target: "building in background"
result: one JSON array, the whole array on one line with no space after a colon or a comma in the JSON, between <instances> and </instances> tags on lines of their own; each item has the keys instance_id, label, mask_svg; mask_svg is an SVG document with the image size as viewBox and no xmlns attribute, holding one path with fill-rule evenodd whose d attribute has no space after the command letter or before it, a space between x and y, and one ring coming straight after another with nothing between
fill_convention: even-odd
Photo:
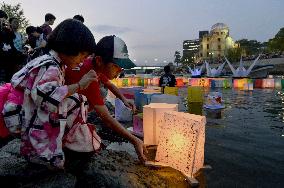
<instances>
[{"instance_id":1,"label":"building in background","mask_svg":"<svg viewBox=\"0 0 284 188\"><path fill-rule=\"evenodd\" d=\"M197 55L196 59L197 61L206 60L216 60L220 59L225 55L227 54L228 49L235 48L239 47L239 44L235 43L229 33L229 28L226 24L222 23L215 23L211 28L210 33L207 33L207 34L203 31L199 32L200 40L200 45L199 52Z\"/></svg>"},{"instance_id":2,"label":"building in background","mask_svg":"<svg viewBox=\"0 0 284 188\"><path fill-rule=\"evenodd\" d=\"M195 62L196 54L197 53L199 52L200 43L199 39L194 39L196 40L187 40L183 41L183 52L182 61L186 64L190 64L194 62Z\"/></svg>"}]
</instances>

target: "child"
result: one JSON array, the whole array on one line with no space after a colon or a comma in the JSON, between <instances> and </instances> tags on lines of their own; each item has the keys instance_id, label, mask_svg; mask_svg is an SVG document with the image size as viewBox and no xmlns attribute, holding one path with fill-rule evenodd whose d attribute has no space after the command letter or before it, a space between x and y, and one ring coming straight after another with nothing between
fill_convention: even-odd
<instances>
[{"instance_id":1,"label":"child","mask_svg":"<svg viewBox=\"0 0 284 188\"><path fill-rule=\"evenodd\" d=\"M105 86L109 89L119 98L123 101L126 106L135 110L135 105L124 97L119 91L109 80L116 78L120 73L123 68L130 68L136 66L128 57L128 53L126 45L123 40L115 36L108 36L101 39L98 43L96 49L96 55L93 59L89 59L84 62L76 69L66 69L66 83L74 83L90 70L95 70L98 76L98 80ZM134 146L140 160L145 161L146 159L143 153L146 149L141 140L140 140L131 134L116 120L110 115L104 103L103 95L97 95L102 93L100 89L100 82L92 82L87 89L80 91L82 93L86 96L91 106L95 109L97 113L105 124L118 133L129 140Z\"/></svg>"},{"instance_id":2,"label":"child","mask_svg":"<svg viewBox=\"0 0 284 188\"><path fill-rule=\"evenodd\" d=\"M88 56L92 53L95 46L95 41L93 36L89 29L80 22L72 19L68 19L59 24L49 37L48 44L51 50L49 54L37 58L30 62L13 76L11 83L14 88L23 92L23 106L24 122L21 128L21 153L28 161L62 169L64 166L65 157L62 149L63 145L63 137L66 133L66 129L78 124L74 119L85 118L83 113L79 113L86 111L85 106L82 105L74 109L74 101L69 97L78 98L83 102L82 96L75 93L80 89L87 88L90 83L97 79L94 71L90 71L77 82L69 85L65 85L64 74L65 76L65 67L74 68Z\"/></svg>"}]
</instances>

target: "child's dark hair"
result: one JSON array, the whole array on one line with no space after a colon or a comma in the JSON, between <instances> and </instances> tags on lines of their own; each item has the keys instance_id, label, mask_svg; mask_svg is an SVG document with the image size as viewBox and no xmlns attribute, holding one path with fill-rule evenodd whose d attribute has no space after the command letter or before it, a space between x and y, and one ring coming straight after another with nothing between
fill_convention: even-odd
<instances>
[{"instance_id":1,"label":"child's dark hair","mask_svg":"<svg viewBox=\"0 0 284 188\"><path fill-rule=\"evenodd\" d=\"M8 19L8 16L5 11L1 10L0 11L0 18L3 18Z\"/></svg>"},{"instance_id":2,"label":"child's dark hair","mask_svg":"<svg viewBox=\"0 0 284 188\"><path fill-rule=\"evenodd\" d=\"M166 73L170 73L171 71L171 67L168 65L167 64L164 68L164 72Z\"/></svg>"},{"instance_id":3,"label":"child's dark hair","mask_svg":"<svg viewBox=\"0 0 284 188\"><path fill-rule=\"evenodd\" d=\"M55 20L56 18L53 14L49 13L48 12L45 16L45 21Z\"/></svg>"},{"instance_id":4,"label":"child's dark hair","mask_svg":"<svg viewBox=\"0 0 284 188\"><path fill-rule=\"evenodd\" d=\"M36 32L36 27L32 26L28 26L26 29L27 36L28 35L29 35L35 32Z\"/></svg>"},{"instance_id":5,"label":"child's dark hair","mask_svg":"<svg viewBox=\"0 0 284 188\"><path fill-rule=\"evenodd\" d=\"M67 19L60 23L54 30L50 35L47 42L48 44L48 48L51 49L55 50L56 52L63 53L63 54L76 56L77 55L81 52L86 52L93 53L96 45L94 37L90 30L82 23L81 22L74 19Z\"/></svg>"},{"instance_id":6,"label":"child's dark hair","mask_svg":"<svg viewBox=\"0 0 284 188\"><path fill-rule=\"evenodd\" d=\"M40 27L36 27L36 32L40 34L44 33L43 32L43 29Z\"/></svg>"},{"instance_id":7,"label":"child's dark hair","mask_svg":"<svg viewBox=\"0 0 284 188\"><path fill-rule=\"evenodd\" d=\"M96 56L101 56L103 63L105 63L105 64L113 61L113 54L114 52L113 45L111 45L111 43L113 44L113 36L105 36L97 43L95 53Z\"/></svg>"},{"instance_id":8,"label":"child's dark hair","mask_svg":"<svg viewBox=\"0 0 284 188\"><path fill-rule=\"evenodd\" d=\"M76 15L72 18L80 21L83 23L84 23L84 19L82 15Z\"/></svg>"}]
</instances>

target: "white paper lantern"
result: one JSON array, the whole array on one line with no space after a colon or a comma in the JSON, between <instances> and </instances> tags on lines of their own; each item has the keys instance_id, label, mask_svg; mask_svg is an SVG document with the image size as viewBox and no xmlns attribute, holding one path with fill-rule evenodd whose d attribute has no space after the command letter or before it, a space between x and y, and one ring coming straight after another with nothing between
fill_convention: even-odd
<instances>
[{"instance_id":1,"label":"white paper lantern","mask_svg":"<svg viewBox=\"0 0 284 188\"><path fill-rule=\"evenodd\" d=\"M178 105L176 104L156 103L152 103L143 107L143 126L144 140L144 144L149 145L158 145L159 138L161 126L163 123L164 117L164 113L166 112L173 111L177 111L178 109Z\"/></svg>"},{"instance_id":2,"label":"white paper lantern","mask_svg":"<svg viewBox=\"0 0 284 188\"><path fill-rule=\"evenodd\" d=\"M196 115L180 112L166 112L164 115L164 123L162 126L159 139L155 161L161 165L169 166L178 170L185 174L188 177L193 177L196 172L203 167L204 163L204 156L205 134L205 128L206 120L205 116Z\"/></svg>"}]
</instances>

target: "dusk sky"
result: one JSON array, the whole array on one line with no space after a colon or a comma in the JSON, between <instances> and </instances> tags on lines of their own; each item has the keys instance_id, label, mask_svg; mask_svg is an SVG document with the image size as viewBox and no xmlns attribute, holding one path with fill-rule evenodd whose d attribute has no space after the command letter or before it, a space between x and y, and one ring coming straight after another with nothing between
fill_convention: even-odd
<instances>
[{"instance_id":1,"label":"dusk sky","mask_svg":"<svg viewBox=\"0 0 284 188\"><path fill-rule=\"evenodd\" d=\"M189 0L79 0L6 0L3 2L11 4L21 3L25 15L32 25L37 26L43 24L45 13L49 12L53 14L57 17L54 27L64 19L73 17L76 13L84 16L86 25L91 29L97 41L106 35L114 34L122 38L127 44L131 60L136 60L136 64L151 64L155 63L160 64L166 61L173 61L174 52L178 50L182 52L182 44L183 40L198 38L198 31L203 30L209 30L214 23L221 22L227 24L230 29L230 34L235 41L243 38L254 39L262 42L274 37L281 27L284 27L284 0L201 0L197 1Z\"/></svg>"}]
</instances>

